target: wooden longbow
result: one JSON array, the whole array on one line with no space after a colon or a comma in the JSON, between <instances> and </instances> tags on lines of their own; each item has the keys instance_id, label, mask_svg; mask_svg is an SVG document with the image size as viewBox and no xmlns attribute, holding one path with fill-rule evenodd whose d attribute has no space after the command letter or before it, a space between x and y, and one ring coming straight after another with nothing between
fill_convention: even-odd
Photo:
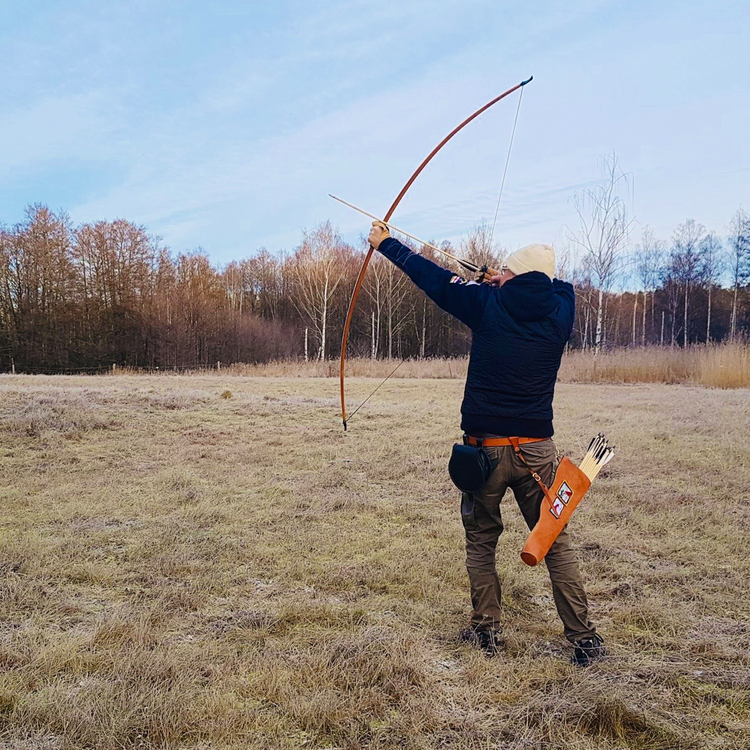
<instances>
[{"instance_id":1,"label":"wooden longbow","mask_svg":"<svg viewBox=\"0 0 750 750\"><path fill-rule=\"evenodd\" d=\"M449 140L478 116L495 104L530 82L534 78L532 76L504 92L481 107L463 121L446 136L440 142L428 155L410 177L397 196L383 218L384 222L388 222L406 193L419 175L433 158ZM370 246L364 260L356 281L348 309L342 337L340 365L340 386L341 412L344 430L347 430L347 418L345 396L345 362L349 331L357 298L362 284L365 273L371 259L374 248Z\"/></svg>"}]
</instances>

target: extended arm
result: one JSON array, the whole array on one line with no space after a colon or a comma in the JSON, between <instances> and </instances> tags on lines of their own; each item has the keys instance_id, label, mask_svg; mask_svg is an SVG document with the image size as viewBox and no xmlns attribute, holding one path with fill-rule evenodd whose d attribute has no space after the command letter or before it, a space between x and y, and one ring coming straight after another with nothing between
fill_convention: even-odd
<instances>
[{"instance_id":1,"label":"extended arm","mask_svg":"<svg viewBox=\"0 0 750 750\"><path fill-rule=\"evenodd\" d=\"M466 280L426 258L414 252L394 238L389 237L379 242L377 249L387 258L406 273L417 286L440 307L464 323L473 330L478 327L482 319L487 301L493 290L488 285Z\"/></svg>"}]
</instances>

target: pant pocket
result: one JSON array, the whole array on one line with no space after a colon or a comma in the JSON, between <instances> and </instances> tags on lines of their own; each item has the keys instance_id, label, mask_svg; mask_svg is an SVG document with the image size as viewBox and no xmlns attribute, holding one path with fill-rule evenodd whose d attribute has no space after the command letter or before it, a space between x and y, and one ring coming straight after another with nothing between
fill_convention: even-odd
<instances>
[{"instance_id":1,"label":"pant pocket","mask_svg":"<svg viewBox=\"0 0 750 750\"><path fill-rule=\"evenodd\" d=\"M522 445L521 450L526 461L527 471L530 469L540 474L545 484L549 485L553 477L557 467L557 451L554 441L550 440Z\"/></svg>"},{"instance_id":2,"label":"pant pocket","mask_svg":"<svg viewBox=\"0 0 750 750\"><path fill-rule=\"evenodd\" d=\"M475 513L475 501L473 495L469 493L462 493L461 500L461 517L463 525L465 529L476 528Z\"/></svg>"}]
</instances>

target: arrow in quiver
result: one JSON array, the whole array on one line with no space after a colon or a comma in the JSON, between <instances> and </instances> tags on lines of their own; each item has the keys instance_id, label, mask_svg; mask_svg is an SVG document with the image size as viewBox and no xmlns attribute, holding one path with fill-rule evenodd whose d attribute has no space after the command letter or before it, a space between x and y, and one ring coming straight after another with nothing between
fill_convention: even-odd
<instances>
[{"instance_id":1,"label":"arrow in quiver","mask_svg":"<svg viewBox=\"0 0 750 750\"><path fill-rule=\"evenodd\" d=\"M552 486L545 492L540 511L540 518L528 538L521 555L523 562L530 566L535 566L543 559L569 520L575 509L599 472L614 456L614 447L609 445L604 435L600 433L590 441L587 453L578 467L565 456L560 462Z\"/></svg>"}]
</instances>

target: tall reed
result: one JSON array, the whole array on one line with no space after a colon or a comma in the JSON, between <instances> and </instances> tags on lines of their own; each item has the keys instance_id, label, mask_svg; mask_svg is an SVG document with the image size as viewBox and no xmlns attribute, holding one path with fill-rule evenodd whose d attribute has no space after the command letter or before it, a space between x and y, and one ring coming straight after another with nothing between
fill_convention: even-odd
<instances>
[{"instance_id":1,"label":"tall reed","mask_svg":"<svg viewBox=\"0 0 750 750\"><path fill-rule=\"evenodd\" d=\"M602 352L597 356L591 351L576 351L564 356L559 378L563 382L608 383L647 383L690 384L723 388L739 388L750 387L750 347L745 343L726 343L728 344L697 345L686 349L675 347L639 347Z\"/></svg>"},{"instance_id":2,"label":"tall reed","mask_svg":"<svg viewBox=\"0 0 750 750\"><path fill-rule=\"evenodd\" d=\"M599 383L649 383L688 384L722 388L750 388L750 343L740 342L727 344L698 345L685 349L677 347L640 347L603 351L596 355L590 350L569 352L563 358L559 376L560 382ZM346 361L346 372L349 377L383 379L390 375L395 378L432 379L465 379L469 359L465 358L387 359L352 358ZM220 371L224 375L254 377L293 377L336 378L339 374L339 360L305 362L294 358L255 364L222 365ZM183 371L188 374L216 371L216 367ZM141 371L130 369L118 369L117 373L137 373ZM160 370L165 374L173 374L172 370Z\"/></svg>"}]
</instances>

